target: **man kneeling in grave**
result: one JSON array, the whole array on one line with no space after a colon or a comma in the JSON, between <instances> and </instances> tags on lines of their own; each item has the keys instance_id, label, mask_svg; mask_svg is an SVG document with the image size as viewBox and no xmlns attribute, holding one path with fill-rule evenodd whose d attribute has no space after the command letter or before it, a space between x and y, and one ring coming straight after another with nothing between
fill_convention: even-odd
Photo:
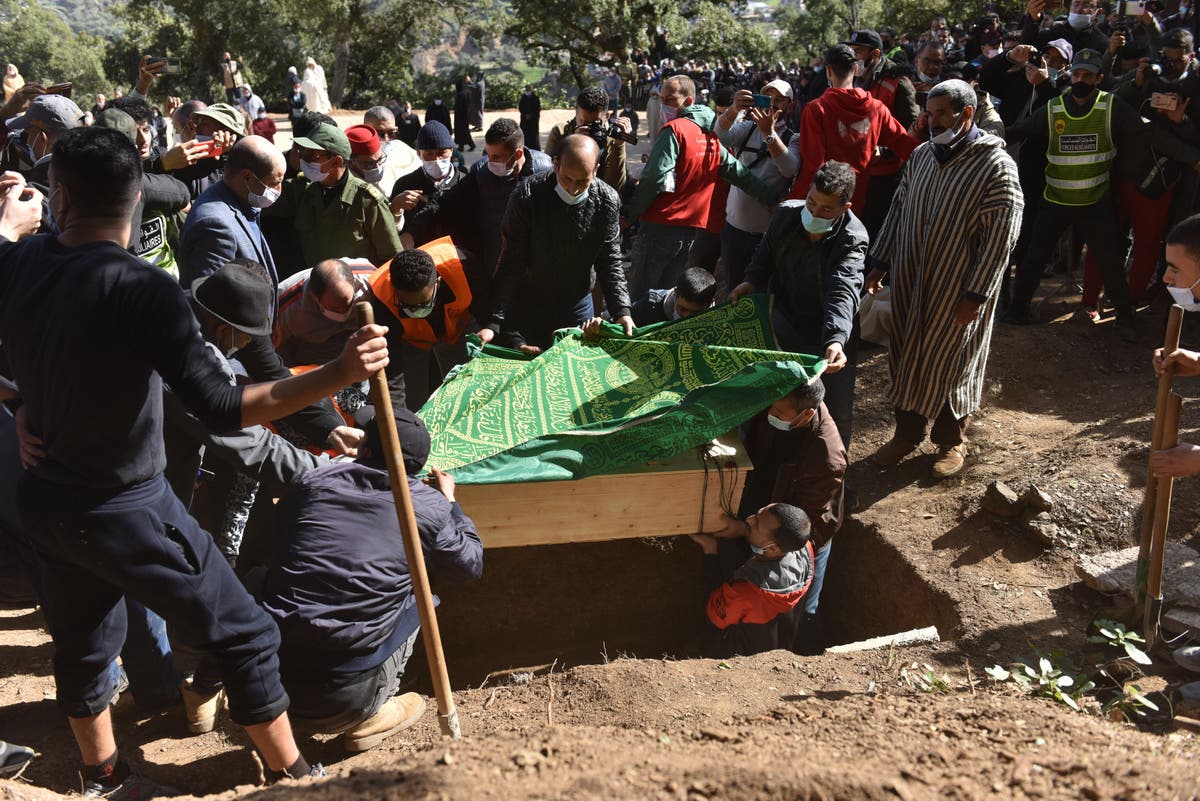
<instances>
[{"instance_id":1,"label":"man kneeling in grave","mask_svg":"<svg viewBox=\"0 0 1200 801\"><path fill-rule=\"evenodd\" d=\"M357 461L319 467L296 481L280 502L281 537L262 577L249 574L245 582L278 625L281 637L280 673L291 703L288 713L303 731L340 735L347 752L365 751L418 721L425 710L425 700L415 692L396 696L419 631L419 616L377 423L370 421ZM394 414L422 548L433 582L478 580L482 572L483 550L473 522L456 504L454 479L433 467L429 486L414 476L424 467L430 450L430 436L422 421L408 409L396 407ZM197 703L185 693L192 731L201 731ZM204 709L214 719L220 700L214 693Z\"/></svg>"},{"instance_id":2,"label":"man kneeling in grave","mask_svg":"<svg viewBox=\"0 0 1200 801\"><path fill-rule=\"evenodd\" d=\"M772 503L742 521L727 517L725 528L714 534L696 534L688 535L702 548L705 589L709 591L705 608L705 623L700 644L701 654L712 658L752 654L792 646L802 609L800 605L812 581L814 570L814 556L810 541L812 528L809 518L799 507L783 503ZM743 540L751 555L729 576L723 576L718 548L718 539Z\"/></svg>"}]
</instances>

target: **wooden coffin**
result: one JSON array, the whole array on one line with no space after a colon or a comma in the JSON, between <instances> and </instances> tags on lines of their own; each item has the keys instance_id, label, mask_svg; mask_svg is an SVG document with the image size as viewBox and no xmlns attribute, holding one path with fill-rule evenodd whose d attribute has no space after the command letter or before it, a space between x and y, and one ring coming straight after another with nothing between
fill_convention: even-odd
<instances>
[{"instance_id":1,"label":"wooden coffin","mask_svg":"<svg viewBox=\"0 0 1200 801\"><path fill-rule=\"evenodd\" d=\"M722 498L735 512L751 464L735 432L721 437L713 454L703 458L704 449L689 450L664 461L648 463L623 473L595 476L578 480L457 486L455 496L465 512L474 520L485 548L493 548L601 541L694 533L703 529L716 529L723 509Z\"/></svg>"}]
</instances>

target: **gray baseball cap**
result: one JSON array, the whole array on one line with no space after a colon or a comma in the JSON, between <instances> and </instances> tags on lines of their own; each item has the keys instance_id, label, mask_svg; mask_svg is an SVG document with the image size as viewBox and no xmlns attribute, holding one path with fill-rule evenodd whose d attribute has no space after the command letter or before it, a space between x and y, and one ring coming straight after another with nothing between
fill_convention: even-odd
<instances>
[{"instance_id":1,"label":"gray baseball cap","mask_svg":"<svg viewBox=\"0 0 1200 801\"><path fill-rule=\"evenodd\" d=\"M71 99L55 94L42 94L33 99L24 115L18 117L7 124L8 130L22 130L35 121L39 123L39 127L52 133L58 133L76 128L82 124L84 113Z\"/></svg>"}]
</instances>

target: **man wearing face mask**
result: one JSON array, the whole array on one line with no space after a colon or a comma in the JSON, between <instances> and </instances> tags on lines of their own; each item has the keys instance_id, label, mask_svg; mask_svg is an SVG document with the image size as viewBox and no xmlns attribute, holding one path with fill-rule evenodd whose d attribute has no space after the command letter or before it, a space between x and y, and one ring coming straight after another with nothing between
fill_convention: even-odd
<instances>
[{"instance_id":1,"label":"man wearing face mask","mask_svg":"<svg viewBox=\"0 0 1200 801\"><path fill-rule=\"evenodd\" d=\"M812 525L804 510L786 503L771 503L740 521L724 516L725 527L718 532L688 535L702 550L704 584L707 594L704 625L697 648L703 656L714 658L753 654L776 649L793 649L796 634L798 609L813 581ZM723 557L736 558L736 570L723 570Z\"/></svg>"},{"instance_id":2,"label":"man wearing face mask","mask_svg":"<svg viewBox=\"0 0 1200 801\"><path fill-rule=\"evenodd\" d=\"M383 264L402 248L394 217L383 194L375 187L353 174L349 166L352 150L346 134L333 125L321 123L306 136L293 139L293 148L299 157L302 177L290 181L279 201L266 212L266 216L291 219L305 265L313 265L327 258L364 258L377 266Z\"/></svg>"},{"instance_id":3,"label":"man wearing face mask","mask_svg":"<svg viewBox=\"0 0 1200 801\"><path fill-rule=\"evenodd\" d=\"M1173 227L1166 237L1166 257L1167 267L1163 279L1173 302L1188 312L1200 312L1200 214L1185 219ZM1150 453L1150 467L1157 477L1185 477L1200 473L1200 446L1181 442L1177 447ZM1170 369L1176 378L1200 376L1200 353L1179 348L1169 354L1159 347L1154 354L1152 362L1157 375L1161 376Z\"/></svg>"},{"instance_id":4,"label":"man wearing face mask","mask_svg":"<svg viewBox=\"0 0 1200 801\"><path fill-rule=\"evenodd\" d=\"M845 512L847 452L831 414L825 403L826 389L820 380L800 386L775 402L744 425L740 433L754 468L747 476L740 507L743 513L773 502L790 504L802 509L812 524L811 544L814 551L814 573L812 583L802 603L803 617L800 622L795 650L807 654L821 653L822 647L817 611L832 539L839 529Z\"/></svg>"},{"instance_id":5,"label":"man wearing face mask","mask_svg":"<svg viewBox=\"0 0 1200 801\"><path fill-rule=\"evenodd\" d=\"M900 47L891 48L884 56L884 43L881 36L871 29L856 31L846 43L851 47L858 64L854 86L865 90L886 107L901 125L907 128L915 122L920 110L916 102L915 89L910 79L892 58L892 54L899 54L907 65L908 60Z\"/></svg>"},{"instance_id":6,"label":"man wearing face mask","mask_svg":"<svg viewBox=\"0 0 1200 801\"><path fill-rule=\"evenodd\" d=\"M880 466L892 468L918 447L929 432L940 453L931 470L935 479L955 475L965 466L967 417L980 405L995 308L1002 277L1019 230L1023 201L1015 165L998 137L983 133L974 124L976 90L961 80L949 80L931 90L924 116L932 139L917 149L904 170L894 205L869 252L876 267L867 278L868 291L875 294L885 273L891 276L893 322L888 354L896 428L892 438L871 459Z\"/></svg>"},{"instance_id":7,"label":"man wearing face mask","mask_svg":"<svg viewBox=\"0 0 1200 801\"><path fill-rule=\"evenodd\" d=\"M283 154L262 137L250 136L240 141L229 151L222 179L205 190L192 206L183 229L176 254L180 267L180 283L186 290L197 279L214 273L230 261L239 259L263 265L272 285L272 315L280 278L272 254L259 226L261 210L271 206L280 196L285 166ZM304 410L288 422L315 443L324 443L332 447L352 447L353 443L337 433L343 422L326 400ZM275 351L268 336L255 337L237 356L255 380L271 380L288 375L287 369Z\"/></svg>"},{"instance_id":8,"label":"man wearing face mask","mask_svg":"<svg viewBox=\"0 0 1200 801\"><path fill-rule=\"evenodd\" d=\"M369 290L368 277L374 269L369 262L361 261L358 269L346 260L331 259L320 262L315 268L297 273L281 283L279 308L272 334L272 341L281 358L290 367L318 364L327 361L330 353L338 353L357 326L354 317L354 304L367 296Z\"/></svg>"},{"instance_id":9,"label":"man wearing face mask","mask_svg":"<svg viewBox=\"0 0 1200 801\"><path fill-rule=\"evenodd\" d=\"M708 226L712 212L712 198L720 178L744 190L763 204L774 207L780 195L751 172L721 144L714 128L716 115L710 108L695 102L696 87L687 75L677 75L663 82L661 92L662 112L665 124L656 137L639 184L627 208L630 220L640 218L639 230L632 247L632 261L629 272L629 290L636 297L644 296L651 289L673 287L688 266L689 256L699 236Z\"/></svg>"},{"instance_id":10,"label":"man wearing face mask","mask_svg":"<svg viewBox=\"0 0 1200 801\"><path fill-rule=\"evenodd\" d=\"M487 325L478 334L485 343L499 336L498 343L535 354L550 346L555 329L582 325L594 316L591 289L592 268L604 292L606 306L613 321L623 326L628 336L634 329L621 261L619 219L620 200L614 189L596 178L600 155L598 144L588 135L574 134L562 139L552 172L541 173L521 183L511 196L501 229L502 247L497 269L492 311Z\"/></svg>"},{"instance_id":11,"label":"man wearing face mask","mask_svg":"<svg viewBox=\"0 0 1200 801\"><path fill-rule=\"evenodd\" d=\"M1074 50L1091 49L1101 54L1109 47L1109 36L1098 26L1099 0L1071 0L1067 21L1054 23L1047 27L1042 27L1043 15L1047 5L1046 0L1029 0L1026 11L1021 21L1023 44L1036 45L1042 51L1051 40L1062 39L1071 44Z\"/></svg>"},{"instance_id":12,"label":"man wearing face mask","mask_svg":"<svg viewBox=\"0 0 1200 801\"><path fill-rule=\"evenodd\" d=\"M490 319L491 310L492 284L501 250L501 228L510 197L520 182L531 175L552 170L552 159L544 153L525 147L523 134L516 120L500 117L485 132L485 155L470 168L466 178L442 194L436 214L430 214L430 222L443 227L458 245L474 255L467 267L475 304L474 312L478 320Z\"/></svg>"},{"instance_id":13,"label":"man wearing face mask","mask_svg":"<svg viewBox=\"0 0 1200 801\"><path fill-rule=\"evenodd\" d=\"M390 207L397 216L402 233L402 240L406 247L419 246L449 234L450 226L439 219L440 202L443 194L453 188L467 174L454 163L454 143L449 130L441 122L431 121L421 127L415 140L415 146L422 168L406 175L396 181L390 197Z\"/></svg>"},{"instance_id":14,"label":"man wearing face mask","mask_svg":"<svg viewBox=\"0 0 1200 801\"><path fill-rule=\"evenodd\" d=\"M785 81L776 78L759 91L770 99L771 108L756 108L752 91L742 89L735 93L732 104L717 119L716 130L722 143L749 170L775 191L786 193L799 167L799 158L788 146L794 137L783 117L791 105L792 87ZM724 265L727 290L738 285L774 210L736 187L731 187L726 204L725 224L721 229L721 258Z\"/></svg>"},{"instance_id":15,"label":"man wearing face mask","mask_svg":"<svg viewBox=\"0 0 1200 801\"><path fill-rule=\"evenodd\" d=\"M392 260L369 276L370 298L377 319L389 327L388 341L391 352L402 355L389 364L386 374L394 408L408 407L415 411L424 404L436 386L430 384L431 358L435 359L439 381L452 367L467 361L468 356L464 339L465 334L479 327L471 312L473 299L464 268L465 254L447 237L416 249L401 251Z\"/></svg>"},{"instance_id":16,"label":"man wearing face mask","mask_svg":"<svg viewBox=\"0 0 1200 801\"><path fill-rule=\"evenodd\" d=\"M1025 146L1045 150L1048 161L1045 171L1046 185L1031 232L1027 251L1016 271L1012 302L1004 321L1021 325L1036 322L1030 307L1045 268L1063 231L1070 225L1081 236L1098 265L1108 301L1116 308L1116 328L1123 338L1134 342L1137 337L1130 292L1124 273L1109 171L1120 149L1146 147L1148 137L1160 135L1142 122L1137 112L1121 99L1099 89L1102 78L1102 55L1097 51L1083 50L1075 52L1071 68L1071 93L1053 99L1024 122L1008 131L1009 142L1026 141Z\"/></svg>"},{"instance_id":17,"label":"man wearing face mask","mask_svg":"<svg viewBox=\"0 0 1200 801\"><path fill-rule=\"evenodd\" d=\"M822 356L829 363L821 378L828 392L827 403L843 443L848 447L852 431L852 416L859 336L857 315L864 276L868 238L865 228L852 211L850 199L855 192L855 175L847 164L830 160L816 170L804 201L788 200L779 207L748 268L745 282L735 288L728 297L733 302L752 292L769 291L773 295L772 324L782 350Z\"/></svg>"}]
</instances>

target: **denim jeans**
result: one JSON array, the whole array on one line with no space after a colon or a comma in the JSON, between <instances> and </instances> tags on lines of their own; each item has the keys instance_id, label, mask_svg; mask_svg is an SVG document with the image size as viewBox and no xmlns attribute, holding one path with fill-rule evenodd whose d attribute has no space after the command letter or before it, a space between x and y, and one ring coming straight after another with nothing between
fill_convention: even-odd
<instances>
[{"instance_id":1,"label":"denim jeans","mask_svg":"<svg viewBox=\"0 0 1200 801\"><path fill-rule=\"evenodd\" d=\"M812 581L803 603L803 610L806 615L815 615L818 610L819 600L825 576L832 541L828 541L814 552L814 572Z\"/></svg>"},{"instance_id":2,"label":"denim jeans","mask_svg":"<svg viewBox=\"0 0 1200 801\"><path fill-rule=\"evenodd\" d=\"M627 280L631 300L635 302L645 297L652 288L674 288L683 272L687 269L689 255L700 229L691 227L671 226L643 221L639 225L639 232L633 243L630 269Z\"/></svg>"},{"instance_id":3,"label":"denim jeans","mask_svg":"<svg viewBox=\"0 0 1200 801\"><path fill-rule=\"evenodd\" d=\"M124 645L121 650L121 664L110 663L109 674L115 688L123 667L135 704L139 710L148 713L159 711L176 700L181 680L175 668L173 653L167 634L166 622L158 615L131 598L125 597L127 631Z\"/></svg>"},{"instance_id":4,"label":"denim jeans","mask_svg":"<svg viewBox=\"0 0 1200 801\"><path fill-rule=\"evenodd\" d=\"M413 652L416 640L420 633L418 628L388 659L374 669L355 674L336 674L314 675L309 671L299 671L287 674L285 681L291 700L290 717L295 721L297 728L317 733L334 734L345 732L373 716L386 702L397 694L407 664Z\"/></svg>"}]
</instances>

